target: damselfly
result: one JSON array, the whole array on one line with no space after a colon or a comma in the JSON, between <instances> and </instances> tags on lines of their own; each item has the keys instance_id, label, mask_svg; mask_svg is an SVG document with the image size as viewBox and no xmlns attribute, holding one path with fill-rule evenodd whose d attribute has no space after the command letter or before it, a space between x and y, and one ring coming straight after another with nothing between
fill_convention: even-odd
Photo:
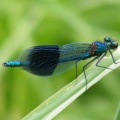
<instances>
[{"instance_id":1,"label":"damselfly","mask_svg":"<svg viewBox=\"0 0 120 120\"><path fill-rule=\"evenodd\" d=\"M98 59L97 63L96 61L96 66L105 68L107 68L103 66L99 66L99 63L102 59L107 54L108 50L110 54L114 63L117 64L115 60L111 51L113 48L113 50L117 48L118 48L118 43L112 39L108 37L104 37L104 42L98 42L98 41L91 43L77 43L67 44L62 46L54 45L36 46L34 46L25 50L22 52L21 52L16 61L10 61L3 63L3 66L8 67L21 67L25 70L33 74L40 76L47 76L59 74L64 72L77 64L77 62L88 59L89 58L94 57L93 59L83 66L83 70L86 82L86 89L87 87L87 79L85 71L86 66L95 60Z\"/></svg>"}]
</instances>

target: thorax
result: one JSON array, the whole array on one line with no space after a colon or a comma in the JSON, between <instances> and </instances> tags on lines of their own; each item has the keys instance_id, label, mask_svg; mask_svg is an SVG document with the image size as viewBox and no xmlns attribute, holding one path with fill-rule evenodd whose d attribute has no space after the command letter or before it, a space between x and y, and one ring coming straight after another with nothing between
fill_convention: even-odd
<instances>
[{"instance_id":1,"label":"thorax","mask_svg":"<svg viewBox=\"0 0 120 120\"><path fill-rule=\"evenodd\" d=\"M91 44L91 48L90 53L92 56L96 56L100 55L105 52L107 51L107 47L105 43L99 42L95 42Z\"/></svg>"}]
</instances>

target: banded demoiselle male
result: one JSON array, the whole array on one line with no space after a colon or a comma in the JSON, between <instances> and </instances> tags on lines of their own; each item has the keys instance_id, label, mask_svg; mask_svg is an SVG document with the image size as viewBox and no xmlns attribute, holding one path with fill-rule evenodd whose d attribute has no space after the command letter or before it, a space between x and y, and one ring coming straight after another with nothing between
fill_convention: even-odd
<instances>
[{"instance_id":1,"label":"banded demoiselle male","mask_svg":"<svg viewBox=\"0 0 120 120\"><path fill-rule=\"evenodd\" d=\"M106 56L107 52L109 52L111 56L114 63L117 64L115 60L111 51L117 48L118 48L118 43L114 40L108 37L105 37L103 42L98 42L98 41L91 43L77 43L67 44L62 46L54 45L36 46L34 46L25 50L22 52L21 52L16 61L10 61L3 63L3 66L8 67L21 67L25 70L35 75L42 76L47 76L59 74L64 72L77 64L77 62L82 61L80 60L85 60L89 58L94 57L93 59L83 66L83 70L86 82L86 87L87 85L87 79L85 71L85 67L92 62L97 59L99 60L96 62L96 66L105 68L107 68L103 66L99 66L99 62L101 61L104 56Z\"/></svg>"}]
</instances>

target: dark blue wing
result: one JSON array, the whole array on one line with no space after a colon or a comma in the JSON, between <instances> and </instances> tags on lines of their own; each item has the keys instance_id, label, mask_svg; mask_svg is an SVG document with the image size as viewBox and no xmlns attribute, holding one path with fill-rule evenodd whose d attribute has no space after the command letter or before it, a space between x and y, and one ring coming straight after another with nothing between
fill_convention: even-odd
<instances>
[{"instance_id":1,"label":"dark blue wing","mask_svg":"<svg viewBox=\"0 0 120 120\"><path fill-rule=\"evenodd\" d=\"M66 71L67 70L74 66L76 61L78 61L83 59L89 54L90 48L91 50L90 44L86 44L76 43L77 44L73 43L75 44L70 44L64 45L60 47L55 45L41 46L35 46L28 49L24 51L19 55L17 60L21 62L22 64L22 68L31 73L36 75L43 76L54 75L59 74Z\"/></svg>"}]
</instances>

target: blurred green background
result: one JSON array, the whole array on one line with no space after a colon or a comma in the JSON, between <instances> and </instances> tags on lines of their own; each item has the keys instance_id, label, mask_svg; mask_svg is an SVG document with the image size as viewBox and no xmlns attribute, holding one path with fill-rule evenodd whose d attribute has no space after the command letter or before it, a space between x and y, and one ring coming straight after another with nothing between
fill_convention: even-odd
<instances>
[{"instance_id":1,"label":"blurred green background","mask_svg":"<svg viewBox=\"0 0 120 120\"><path fill-rule=\"evenodd\" d=\"M89 42L91 43L96 40L102 40L106 36L112 37L120 43L120 0L1 0L0 3L0 65L1 63L0 70L0 120L18 120L22 118L44 101L56 92L69 83L75 78L75 68L72 69L62 74L57 76L47 77L40 77L32 75L21 69L17 68L6 68L2 66L3 62L11 60L15 60L18 55L22 50L31 46L38 45L56 44L61 45L70 43L75 42ZM99 82L92 87L70 105L58 115L53 119L56 120L112 120L114 116L119 103L120 97L120 74L119 76L120 67L106 76ZM83 61L79 63L79 73L81 73L83 64L87 63L87 61Z\"/></svg>"}]
</instances>

